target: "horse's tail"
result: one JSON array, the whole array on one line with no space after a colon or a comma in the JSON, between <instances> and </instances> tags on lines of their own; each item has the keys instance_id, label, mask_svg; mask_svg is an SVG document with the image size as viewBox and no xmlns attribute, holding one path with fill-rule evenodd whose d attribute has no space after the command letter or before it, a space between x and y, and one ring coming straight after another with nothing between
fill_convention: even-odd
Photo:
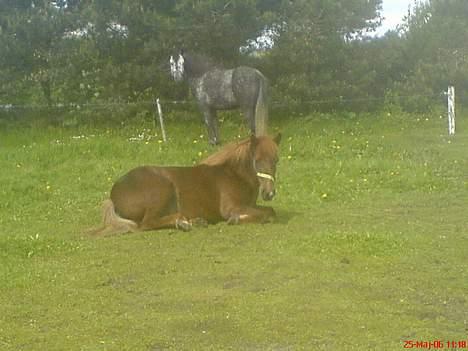
<instances>
[{"instance_id":1,"label":"horse's tail","mask_svg":"<svg viewBox=\"0 0 468 351\"><path fill-rule=\"evenodd\" d=\"M260 72L260 78L259 82L260 82L258 95L255 110L255 132L256 136L260 136L267 135L268 115L267 96L268 98L268 82L266 78Z\"/></svg>"},{"instance_id":2,"label":"horse's tail","mask_svg":"<svg viewBox=\"0 0 468 351\"><path fill-rule=\"evenodd\" d=\"M98 235L104 235L121 234L129 232L133 232L137 231L138 224L131 220L120 217L115 211L115 208L112 200L108 199L103 202L102 207L102 214L103 222L102 226L88 231L89 234Z\"/></svg>"}]
</instances>

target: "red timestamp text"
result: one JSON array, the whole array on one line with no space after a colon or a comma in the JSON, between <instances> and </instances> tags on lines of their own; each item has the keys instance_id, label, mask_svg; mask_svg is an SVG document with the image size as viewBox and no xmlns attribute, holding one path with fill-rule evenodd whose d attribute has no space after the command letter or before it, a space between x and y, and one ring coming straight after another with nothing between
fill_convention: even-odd
<instances>
[{"instance_id":1,"label":"red timestamp text","mask_svg":"<svg viewBox=\"0 0 468 351\"><path fill-rule=\"evenodd\" d=\"M406 349L424 349L429 350L446 349L459 350L468 349L468 340L450 341L437 340L429 341L409 340L405 340L403 347Z\"/></svg>"}]
</instances>

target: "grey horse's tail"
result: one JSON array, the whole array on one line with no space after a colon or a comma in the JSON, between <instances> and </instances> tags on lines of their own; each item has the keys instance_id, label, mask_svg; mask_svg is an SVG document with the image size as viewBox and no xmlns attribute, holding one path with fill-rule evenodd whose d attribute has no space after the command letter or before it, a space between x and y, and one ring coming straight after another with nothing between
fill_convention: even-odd
<instances>
[{"instance_id":1,"label":"grey horse's tail","mask_svg":"<svg viewBox=\"0 0 468 351\"><path fill-rule=\"evenodd\" d=\"M129 232L133 232L137 231L138 226L135 222L121 217L115 212L115 208L112 200L108 199L103 202L102 207L102 212L103 222L102 226L88 231L88 234L97 235L104 235L121 234Z\"/></svg>"},{"instance_id":2,"label":"grey horse's tail","mask_svg":"<svg viewBox=\"0 0 468 351\"><path fill-rule=\"evenodd\" d=\"M267 135L268 121L268 108L267 104L268 88L268 82L266 78L260 72L260 83L258 95L255 110L255 132L256 136L260 136Z\"/></svg>"}]
</instances>

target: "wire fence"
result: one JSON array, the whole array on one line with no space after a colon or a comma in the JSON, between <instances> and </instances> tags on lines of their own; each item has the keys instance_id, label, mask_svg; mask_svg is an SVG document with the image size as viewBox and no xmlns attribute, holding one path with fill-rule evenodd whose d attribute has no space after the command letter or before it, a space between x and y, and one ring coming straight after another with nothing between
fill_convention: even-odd
<instances>
[{"instance_id":1,"label":"wire fence","mask_svg":"<svg viewBox=\"0 0 468 351\"><path fill-rule=\"evenodd\" d=\"M191 119L194 115L187 111L193 112L198 110L196 101L192 99L188 100L179 100L155 98L136 101L125 101L121 100L83 103L29 104L0 104L0 122L7 123L28 123L32 121L41 123L65 126L75 126L82 123L99 123L111 121L121 123L132 120L136 117L147 119L150 114L155 130L159 124L165 139L164 119L162 114L173 119ZM306 113L325 112L356 112L356 105L360 111L365 113L378 111L388 104L394 104L398 110L402 107L401 102L406 99L419 100L420 104L430 103L428 100L433 100L432 107L426 111L437 111L438 116L447 105L450 111L450 88L446 91L430 94L392 95L377 97L363 97L349 98L338 96L323 99L307 100L298 99L294 101L287 98L282 101L270 101L269 109L272 114L282 115L286 110L289 115L301 115ZM449 124L450 135L455 135L455 103L452 107L453 112L452 129ZM183 106L182 111L169 106ZM464 99L457 99L457 103Z\"/></svg>"},{"instance_id":2,"label":"wire fence","mask_svg":"<svg viewBox=\"0 0 468 351\"><path fill-rule=\"evenodd\" d=\"M72 103L38 104L0 104L0 110L4 111L27 110L62 109L101 109L128 106L146 106L151 107L156 105L156 97L152 100L128 101L122 101L82 103ZM446 91L436 94L397 95L378 97L346 98L338 96L336 97L312 100L303 100L299 99L293 100L294 104L308 106L328 104L333 104L337 105L346 104L386 101L387 100L399 100L425 98L444 98ZM198 104L193 100L176 100L160 99L161 105L176 105L195 106ZM278 107L285 107L289 106L291 102L270 101L269 105L273 108Z\"/></svg>"}]
</instances>

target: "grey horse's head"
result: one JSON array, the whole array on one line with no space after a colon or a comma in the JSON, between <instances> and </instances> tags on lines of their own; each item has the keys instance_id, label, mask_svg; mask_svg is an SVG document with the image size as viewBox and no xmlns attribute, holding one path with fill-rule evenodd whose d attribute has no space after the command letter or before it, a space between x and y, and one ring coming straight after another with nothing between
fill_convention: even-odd
<instances>
[{"instance_id":1,"label":"grey horse's head","mask_svg":"<svg viewBox=\"0 0 468 351\"><path fill-rule=\"evenodd\" d=\"M177 55L178 56L173 56L171 55L169 60L170 66L170 71L172 76L175 81L180 81L184 79L185 71L185 59L182 52Z\"/></svg>"},{"instance_id":2,"label":"grey horse's head","mask_svg":"<svg viewBox=\"0 0 468 351\"><path fill-rule=\"evenodd\" d=\"M171 75L175 81L180 81L184 79L200 78L207 72L216 68L219 68L209 57L202 55L194 53L187 54L184 50L180 50L178 54L170 56L170 61L169 59Z\"/></svg>"}]
</instances>

